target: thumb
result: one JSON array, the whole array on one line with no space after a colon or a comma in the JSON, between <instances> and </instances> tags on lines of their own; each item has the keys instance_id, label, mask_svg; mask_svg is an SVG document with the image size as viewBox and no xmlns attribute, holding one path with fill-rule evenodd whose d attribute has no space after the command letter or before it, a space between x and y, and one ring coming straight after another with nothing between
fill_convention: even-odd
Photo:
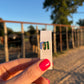
<instances>
[{"instance_id":1,"label":"thumb","mask_svg":"<svg viewBox=\"0 0 84 84\"><path fill-rule=\"evenodd\" d=\"M36 80L48 69L50 65L50 61L47 59L43 59L45 60L40 60L34 64L29 67L20 74L12 79L11 82L13 82L15 84L20 84L18 83L23 84L30 84Z\"/></svg>"}]
</instances>

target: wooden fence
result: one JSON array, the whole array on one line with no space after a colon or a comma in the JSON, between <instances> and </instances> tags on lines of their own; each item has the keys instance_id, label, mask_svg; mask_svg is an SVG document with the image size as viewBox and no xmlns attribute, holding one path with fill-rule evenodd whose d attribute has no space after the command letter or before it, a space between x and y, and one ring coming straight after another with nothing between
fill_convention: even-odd
<instances>
[{"instance_id":1,"label":"wooden fence","mask_svg":"<svg viewBox=\"0 0 84 84\"><path fill-rule=\"evenodd\" d=\"M77 44L78 48L81 44L82 47L83 43L83 29L84 27L83 26L81 27L74 26L68 25L55 24L51 24L39 23L27 22L13 21L0 20L0 23L4 23L4 44L5 58L6 62L10 61L9 60L8 44L8 42L7 37L8 39L7 34L7 30L6 23L17 23L21 24L21 28L22 38L22 54L24 59L25 57L25 48L24 33L24 29L23 25L26 24L32 24L41 25L45 25L45 30L47 30L47 25L49 25L53 26L53 41L54 49L53 47L54 53L57 53L57 40L56 42L57 37L56 36L57 33L56 30L57 32L56 27L59 27L59 31L60 43L60 49L61 53L63 50L62 46L63 44L62 40L63 41L62 37L63 39L62 34L62 27L65 27L66 29L66 46L68 47L66 47L68 51L69 47L69 39L68 32L70 27L72 32L71 31L71 35L72 47L75 48L76 47L75 44L75 40L77 40ZM37 36L37 48L38 58L40 55L40 44L39 41L40 43L39 39L38 30L38 26L36 26ZM79 29L74 29L77 27Z\"/></svg>"}]
</instances>

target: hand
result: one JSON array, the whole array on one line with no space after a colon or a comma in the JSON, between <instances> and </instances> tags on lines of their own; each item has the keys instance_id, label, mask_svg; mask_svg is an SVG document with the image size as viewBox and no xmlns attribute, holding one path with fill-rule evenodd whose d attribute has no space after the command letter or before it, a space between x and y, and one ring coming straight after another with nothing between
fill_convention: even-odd
<instances>
[{"instance_id":1,"label":"hand","mask_svg":"<svg viewBox=\"0 0 84 84\"><path fill-rule=\"evenodd\" d=\"M50 65L50 61L48 59L42 60L37 59L35 58L31 59L25 58L21 58L23 59L19 59L5 63L0 64L0 84L32 84L30 83L39 84L49 84L49 80L41 76L49 67Z\"/></svg>"}]
</instances>

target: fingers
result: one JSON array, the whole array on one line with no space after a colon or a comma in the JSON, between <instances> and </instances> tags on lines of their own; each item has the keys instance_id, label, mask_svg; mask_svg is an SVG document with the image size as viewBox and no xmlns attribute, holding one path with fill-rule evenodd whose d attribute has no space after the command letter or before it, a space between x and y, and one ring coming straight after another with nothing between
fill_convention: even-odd
<instances>
[{"instance_id":1,"label":"fingers","mask_svg":"<svg viewBox=\"0 0 84 84\"><path fill-rule=\"evenodd\" d=\"M12 61L6 63L0 64L0 69L2 73L0 75L1 78L5 80L7 80L11 75L16 76L13 74L15 74L17 75L18 74L20 70L22 71L23 70L34 63L40 59L36 58L30 59L32 58L28 59L29 58L23 58L21 59L20 59ZM18 73L16 74L16 72Z\"/></svg>"},{"instance_id":2,"label":"fingers","mask_svg":"<svg viewBox=\"0 0 84 84\"><path fill-rule=\"evenodd\" d=\"M47 59L43 60L40 60L34 64L29 67L20 74L12 79L8 81L11 82L9 81L16 83L14 84L19 84L20 81L20 84L30 84L36 80L49 68L51 64L49 60ZM10 84L10 83L9 82L9 84Z\"/></svg>"},{"instance_id":3,"label":"fingers","mask_svg":"<svg viewBox=\"0 0 84 84\"><path fill-rule=\"evenodd\" d=\"M43 77L38 78L34 83L37 84L50 84L50 81L47 79Z\"/></svg>"},{"instance_id":4,"label":"fingers","mask_svg":"<svg viewBox=\"0 0 84 84\"><path fill-rule=\"evenodd\" d=\"M27 63L27 65L30 65L31 63L36 61L40 59L37 58L21 58L23 59L19 59L5 63L1 64L2 66L6 68L6 70L10 70L10 69L15 67L19 65ZM24 66L23 67L24 69Z\"/></svg>"}]
</instances>

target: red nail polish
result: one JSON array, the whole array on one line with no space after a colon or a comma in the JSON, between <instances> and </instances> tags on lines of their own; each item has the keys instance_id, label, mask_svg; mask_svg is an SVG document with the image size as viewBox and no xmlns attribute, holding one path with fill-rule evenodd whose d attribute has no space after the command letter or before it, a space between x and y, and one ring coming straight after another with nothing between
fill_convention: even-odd
<instances>
[{"instance_id":1,"label":"red nail polish","mask_svg":"<svg viewBox=\"0 0 84 84\"><path fill-rule=\"evenodd\" d=\"M48 82L50 84L50 80L46 79Z\"/></svg>"},{"instance_id":2,"label":"red nail polish","mask_svg":"<svg viewBox=\"0 0 84 84\"><path fill-rule=\"evenodd\" d=\"M44 71L49 68L50 64L50 61L47 59L43 60L39 65L40 69L43 71Z\"/></svg>"}]
</instances>

